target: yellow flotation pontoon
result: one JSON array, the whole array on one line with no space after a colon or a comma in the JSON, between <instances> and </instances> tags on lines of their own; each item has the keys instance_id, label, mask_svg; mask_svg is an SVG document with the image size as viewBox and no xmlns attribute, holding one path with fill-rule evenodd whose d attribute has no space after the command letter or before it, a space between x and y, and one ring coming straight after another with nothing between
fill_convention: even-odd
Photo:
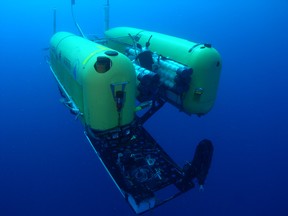
<instances>
[{"instance_id":1,"label":"yellow flotation pontoon","mask_svg":"<svg viewBox=\"0 0 288 216\"><path fill-rule=\"evenodd\" d=\"M130 27L120 27L107 30L105 34L107 41L106 46L128 55L134 55L134 60L139 62L140 67L144 61L143 68L152 69L159 75L163 85L167 86L165 96L168 101L175 105L188 114L196 114L201 115L206 113L211 110L216 98L217 91L222 64L220 54L211 45L191 42L183 39L163 34ZM137 57L148 50L152 51L152 67L146 67L145 60L150 61L147 58L142 61ZM186 72L182 77L185 81L189 80L188 87L182 91L178 89L188 84L184 82L180 82L175 91L173 84L181 79L181 72ZM191 75L187 78L187 68L193 69ZM171 84L171 76L173 80Z\"/></svg>"},{"instance_id":2,"label":"yellow flotation pontoon","mask_svg":"<svg viewBox=\"0 0 288 216\"><path fill-rule=\"evenodd\" d=\"M54 75L57 80L62 92L66 92L70 100L69 103L73 103L79 110L80 116L85 125L94 130L103 131L113 128L129 124L134 120L135 114L135 101L136 81L134 69L129 59L122 54L109 48L70 33L64 32L58 32L51 38L50 45L50 64Z\"/></svg>"}]
</instances>

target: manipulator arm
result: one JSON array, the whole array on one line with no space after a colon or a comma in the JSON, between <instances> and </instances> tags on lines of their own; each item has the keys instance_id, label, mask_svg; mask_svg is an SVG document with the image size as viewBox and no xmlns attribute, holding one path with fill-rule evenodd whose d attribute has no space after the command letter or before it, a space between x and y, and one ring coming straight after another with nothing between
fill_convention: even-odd
<instances>
[{"instance_id":1,"label":"manipulator arm","mask_svg":"<svg viewBox=\"0 0 288 216\"><path fill-rule=\"evenodd\" d=\"M194 184L192 180L197 179L198 183L202 189L205 182L212 160L213 152L214 148L212 142L209 140L205 139L201 141L200 141L196 149L193 160L190 162L184 165L183 170L183 178L176 182L176 187L180 190L184 192L194 187Z\"/></svg>"}]
</instances>

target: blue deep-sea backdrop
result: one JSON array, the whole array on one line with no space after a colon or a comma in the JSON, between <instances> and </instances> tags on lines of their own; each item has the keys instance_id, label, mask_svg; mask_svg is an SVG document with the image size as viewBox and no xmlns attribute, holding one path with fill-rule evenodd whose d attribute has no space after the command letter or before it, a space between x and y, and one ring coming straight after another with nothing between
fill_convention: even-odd
<instances>
[{"instance_id":1,"label":"blue deep-sea backdrop","mask_svg":"<svg viewBox=\"0 0 288 216\"><path fill-rule=\"evenodd\" d=\"M199 0L136 0L110 0L111 8L111 26L130 26L159 32L180 37L197 42L209 42L222 54L223 66L216 103L211 112L200 118L193 116L189 117L170 105L165 105L145 126L181 167L187 160L191 160L197 143L204 138L212 139L215 147L213 162L206 183L204 192L193 190L146 215L241 216L288 216L288 210L288 35L288 0L237 0L233 1ZM0 216L72 216L133 215L132 211L111 180L84 136L82 126L59 101L60 96L54 79L46 63L47 49L53 30L53 9L57 8L57 29L77 33L71 17L69 0L25 0L2 0L0 6L0 79ZM76 16L85 33L94 33L102 37L104 27L103 0L76 0Z\"/></svg>"}]
</instances>

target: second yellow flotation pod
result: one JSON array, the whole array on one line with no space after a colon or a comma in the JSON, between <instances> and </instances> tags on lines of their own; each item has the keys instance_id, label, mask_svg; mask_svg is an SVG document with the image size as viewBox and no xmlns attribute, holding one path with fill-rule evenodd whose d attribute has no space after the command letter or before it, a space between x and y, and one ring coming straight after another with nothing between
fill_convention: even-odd
<instances>
[{"instance_id":1,"label":"second yellow flotation pod","mask_svg":"<svg viewBox=\"0 0 288 216\"><path fill-rule=\"evenodd\" d=\"M179 107L181 109L188 114L196 114L201 115L210 111L214 104L216 97L222 64L220 54L210 45L191 42L184 39L179 38L145 30L127 27L120 27L116 28L113 28L105 32L106 37L108 41L106 45L111 48L123 53L127 52L127 47L136 47L139 43L143 48L149 44L149 50L150 50L160 56L163 64L169 63L167 61L178 63L184 66L191 68L193 72L191 78L189 88L186 92L182 94L180 99L172 95L167 94L168 101ZM163 72L163 76L169 76L169 74Z\"/></svg>"}]
</instances>

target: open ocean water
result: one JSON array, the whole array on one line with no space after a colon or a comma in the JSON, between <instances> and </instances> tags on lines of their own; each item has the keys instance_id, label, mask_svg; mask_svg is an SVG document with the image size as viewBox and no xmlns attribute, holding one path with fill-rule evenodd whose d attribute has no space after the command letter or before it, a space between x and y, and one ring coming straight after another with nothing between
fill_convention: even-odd
<instances>
[{"instance_id":1,"label":"open ocean water","mask_svg":"<svg viewBox=\"0 0 288 216\"><path fill-rule=\"evenodd\" d=\"M203 138L212 139L215 148L213 161L206 183L204 192L193 190L149 213L146 215L217 216L288 216L288 210L288 66L288 0L267 1L263 0L236 1L196 0L165 1L139 0L110 0L111 8L111 27L122 26L132 26L184 38L196 42L209 42L221 53L223 61L223 66L216 103L211 112L200 118L183 114L169 104L164 106L145 126L177 163L182 166L186 161L192 159L196 145ZM60 96L54 79L45 60L48 53L42 49L49 47L49 40L53 31L53 8L57 8L57 29L77 33L70 12L70 0L37 1L2 0L0 6L0 60L1 64L0 77L0 212L0 216L65 216L134 215L132 211L108 175L84 136L82 126L59 101ZM84 32L103 36L104 23L103 8L105 0L76 0L76 17Z\"/></svg>"}]
</instances>

